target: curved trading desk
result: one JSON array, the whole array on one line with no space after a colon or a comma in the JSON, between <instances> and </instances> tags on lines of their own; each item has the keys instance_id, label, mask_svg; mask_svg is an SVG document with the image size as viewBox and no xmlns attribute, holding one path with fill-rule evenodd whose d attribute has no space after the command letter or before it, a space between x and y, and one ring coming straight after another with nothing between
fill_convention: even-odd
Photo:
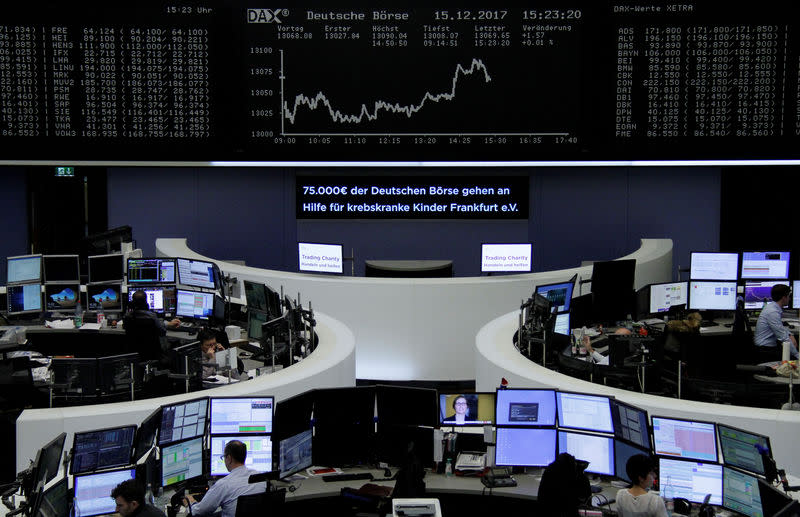
<instances>
[{"instance_id":1,"label":"curved trading desk","mask_svg":"<svg viewBox=\"0 0 800 517\"><path fill-rule=\"evenodd\" d=\"M512 388L554 388L562 390L609 395L647 410L650 414L705 421L713 421L752 431L770 437L773 454L779 468L784 468L789 472L800 472L800 449L796 446L797 432L800 427L800 412L716 404L683 400L639 393L600 385L574 378L545 368L529 360L517 351L512 342L512 336L517 329L518 313L513 312L491 321L481 329L476 338L476 391L494 391L504 377Z\"/></svg>"},{"instance_id":2,"label":"curved trading desk","mask_svg":"<svg viewBox=\"0 0 800 517\"><path fill-rule=\"evenodd\" d=\"M163 405L210 395L219 396L270 395L278 401L315 388L355 386L355 341L352 333L344 324L316 311L316 331L319 337L319 344L313 353L301 362L285 369L244 382L214 388L213 392L196 392L160 398L144 399L139 401L61 408L24 410L16 422L17 445L16 452L16 466L18 472L26 467L35 456L38 449L63 431L70 435L76 432L140 423L157 408ZM71 446L73 436L67 436L67 447Z\"/></svg>"},{"instance_id":3,"label":"curved trading desk","mask_svg":"<svg viewBox=\"0 0 800 517\"><path fill-rule=\"evenodd\" d=\"M353 330L358 348L356 378L388 380L458 380L473 379L475 370L475 357L470 348L481 326L496 317L519 308L520 300L529 298L536 285L566 281L574 275L584 279L591 278L592 266L520 275L452 278L375 278L347 277L292 273L242 266L199 255L189 248L185 239L156 239L157 255L215 261L226 274L238 279L240 287L244 280L265 283L276 289L282 286L287 294L302 293L303 304L310 300L313 305L348 325ZM671 281L672 277L672 241L668 239L642 239L640 248L624 258L637 260L635 285L637 289L650 283Z\"/></svg>"}]
</instances>

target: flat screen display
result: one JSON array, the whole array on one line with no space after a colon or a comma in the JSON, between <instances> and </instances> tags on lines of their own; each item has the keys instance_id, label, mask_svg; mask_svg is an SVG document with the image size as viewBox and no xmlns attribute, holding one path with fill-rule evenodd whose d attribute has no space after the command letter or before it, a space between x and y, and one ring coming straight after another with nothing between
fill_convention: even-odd
<instances>
[{"instance_id":1,"label":"flat screen display","mask_svg":"<svg viewBox=\"0 0 800 517\"><path fill-rule=\"evenodd\" d=\"M621 440L615 439L614 444L615 477L627 482L632 482L626 471L627 462L631 456L638 454L650 455L649 449L641 448L627 443Z\"/></svg>"},{"instance_id":2,"label":"flat screen display","mask_svg":"<svg viewBox=\"0 0 800 517\"><path fill-rule=\"evenodd\" d=\"M150 451L154 443L160 425L161 409L159 408L152 413L144 420L143 420L136 433L135 442L132 458L132 462L136 463Z\"/></svg>"},{"instance_id":3,"label":"flat screen display","mask_svg":"<svg viewBox=\"0 0 800 517\"><path fill-rule=\"evenodd\" d=\"M614 432L616 437L630 442L638 446L648 450L651 448L648 421L648 416L645 410L623 403L615 398L610 400L611 411L614 427Z\"/></svg>"},{"instance_id":4,"label":"flat screen display","mask_svg":"<svg viewBox=\"0 0 800 517\"><path fill-rule=\"evenodd\" d=\"M494 424L495 402L495 393L463 393L451 394L439 393L439 412L440 424L444 426L465 425L490 425Z\"/></svg>"},{"instance_id":5,"label":"flat screen display","mask_svg":"<svg viewBox=\"0 0 800 517\"><path fill-rule=\"evenodd\" d=\"M758 479L754 476L723 466L723 507L749 517L764 517L764 513L761 500L760 490Z\"/></svg>"},{"instance_id":6,"label":"flat screen display","mask_svg":"<svg viewBox=\"0 0 800 517\"><path fill-rule=\"evenodd\" d=\"M559 427L563 427L588 430L598 432L614 433L614 429L611 414L609 397L565 392L556 392L556 397L559 423Z\"/></svg>"},{"instance_id":7,"label":"flat screen display","mask_svg":"<svg viewBox=\"0 0 800 517\"><path fill-rule=\"evenodd\" d=\"M716 424L712 423L673 419L654 416L652 422L655 455L714 462L718 460L716 441Z\"/></svg>"},{"instance_id":8,"label":"flat screen display","mask_svg":"<svg viewBox=\"0 0 800 517\"><path fill-rule=\"evenodd\" d=\"M565 312L570 310L571 300L574 288L574 282L564 282L554 284L540 285L536 287L534 294L542 294L551 304L551 310L554 312Z\"/></svg>"},{"instance_id":9,"label":"flat screen display","mask_svg":"<svg viewBox=\"0 0 800 517\"><path fill-rule=\"evenodd\" d=\"M211 289L215 288L215 280L213 263L209 262L182 258L178 258L177 261L179 283L183 285Z\"/></svg>"},{"instance_id":10,"label":"flat screen display","mask_svg":"<svg viewBox=\"0 0 800 517\"><path fill-rule=\"evenodd\" d=\"M222 434L227 435L234 434L272 433L274 397L251 397L219 398L213 397L211 403L210 434Z\"/></svg>"},{"instance_id":11,"label":"flat screen display","mask_svg":"<svg viewBox=\"0 0 800 517\"><path fill-rule=\"evenodd\" d=\"M788 285L787 281L770 280L762 280L760 281L746 281L744 287L744 301L746 310L758 310L762 309L765 303L771 301L771 290L774 285L781 284Z\"/></svg>"},{"instance_id":12,"label":"flat screen display","mask_svg":"<svg viewBox=\"0 0 800 517\"><path fill-rule=\"evenodd\" d=\"M548 465L554 461L556 456L556 429L510 428L498 427L496 431L496 453L495 462L496 466L530 466L543 467Z\"/></svg>"},{"instance_id":13,"label":"flat screen display","mask_svg":"<svg viewBox=\"0 0 800 517\"><path fill-rule=\"evenodd\" d=\"M200 319L207 319L214 315L214 293L208 292L192 291L177 289L176 315L180 317L184 317Z\"/></svg>"},{"instance_id":14,"label":"flat screen display","mask_svg":"<svg viewBox=\"0 0 800 517\"><path fill-rule=\"evenodd\" d=\"M282 479L300 471L312 465L312 430L307 430L287 438L279 442L279 458L278 462L279 470L279 477Z\"/></svg>"},{"instance_id":15,"label":"flat screen display","mask_svg":"<svg viewBox=\"0 0 800 517\"><path fill-rule=\"evenodd\" d=\"M245 445L247 452L245 463L245 467L261 472L271 472L273 459L272 441L270 436L211 436L211 448L209 473L213 476L224 476L229 473L222 458L226 444L233 440L241 441Z\"/></svg>"},{"instance_id":16,"label":"flat screen display","mask_svg":"<svg viewBox=\"0 0 800 517\"><path fill-rule=\"evenodd\" d=\"M772 455L769 438L765 436L720 424L717 424L723 464L736 467L761 475L765 474L762 451L769 457Z\"/></svg>"},{"instance_id":17,"label":"flat screen display","mask_svg":"<svg viewBox=\"0 0 800 517\"><path fill-rule=\"evenodd\" d=\"M60 284L45 284L45 310L50 311L65 311L74 310L80 297L80 284L68 284L62 283Z\"/></svg>"},{"instance_id":18,"label":"flat screen display","mask_svg":"<svg viewBox=\"0 0 800 517\"><path fill-rule=\"evenodd\" d=\"M245 296L248 309L254 309L266 313L269 311L267 299L267 293L265 284L245 280L244 282Z\"/></svg>"},{"instance_id":19,"label":"flat screen display","mask_svg":"<svg viewBox=\"0 0 800 517\"><path fill-rule=\"evenodd\" d=\"M134 286L129 286L128 297L128 302L130 302L135 291L144 291L150 311L158 313L175 313L177 309L177 292L175 286L161 286L138 285Z\"/></svg>"},{"instance_id":20,"label":"flat screen display","mask_svg":"<svg viewBox=\"0 0 800 517\"><path fill-rule=\"evenodd\" d=\"M132 425L101 430L80 433L76 433L74 437L72 456L71 473L77 474L101 469L126 465L130 463L134 437L136 430L136 426Z\"/></svg>"},{"instance_id":21,"label":"flat screen display","mask_svg":"<svg viewBox=\"0 0 800 517\"><path fill-rule=\"evenodd\" d=\"M41 282L41 271L42 255L30 255L28 256L8 257L7 262L7 283Z\"/></svg>"},{"instance_id":22,"label":"flat screen display","mask_svg":"<svg viewBox=\"0 0 800 517\"><path fill-rule=\"evenodd\" d=\"M668 312L671 307L682 305L686 305L688 301L688 282L676 282L672 283L652 284L650 287L650 300L649 313L654 314Z\"/></svg>"},{"instance_id":23,"label":"flat screen display","mask_svg":"<svg viewBox=\"0 0 800 517\"><path fill-rule=\"evenodd\" d=\"M178 483L203 476L203 438L199 437L190 440L162 447L161 452L162 485L164 487Z\"/></svg>"},{"instance_id":24,"label":"flat screen display","mask_svg":"<svg viewBox=\"0 0 800 517\"><path fill-rule=\"evenodd\" d=\"M773 252L742 252L741 279L789 279L790 252L786 251L775 251Z\"/></svg>"},{"instance_id":25,"label":"flat screen display","mask_svg":"<svg viewBox=\"0 0 800 517\"><path fill-rule=\"evenodd\" d=\"M337 273L341 274L343 271L343 259L342 246L337 244L331 244L309 243L299 242L298 249L299 271L330 273Z\"/></svg>"},{"instance_id":26,"label":"flat screen display","mask_svg":"<svg viewBox=\"0 0 800 517\"><path fill-rule=\"evenodd\" d=\"M44 279L46 283L61 282L72 283L80 283L79 262L79 255L45 255L43 258Z\"/></svg>"},{"instance_id":27,"label":"flat screen display","mask_svg":"<svg viewBox=\"0 0 800 517\"><path fill-rule=\"evenodd\" d=\"M532 244L528 243L521 243L517 244L482 244L481 255L481 272L530 272L532 269Z\"/></svg>"},{"instance_id":28,"label":"flat screen display","mask_svg":"<svg viewBox=\"0 0 800 517\"><path fill-rule=\"evenodd\" d=\"M122 283L124 279L124 256L121 254L112 254L108 255L88 256L89 283L117 282Z\"/></svg>"},{"instance_id":29,"label":"flat screen display","mask_svg":"<svg viewBox=\"0 0 800 517\"><path fill-rule=\"evenodd\" d=\"M659 461L659 473L660 493L665 499L684 498L694 503L702 503L707 494L712 494L708 504L717 505L722 505L722 466L717 464L673 459L661 457Z\"/></svg>"},{"instance_id":30,"label":"flat screen display","mask_svg":"<svg viewBox=\"0 0 800 517\"><path fill-rule=\"evenodd\" d=\"M615 471L614 458L614 446L613 439L609 437L564 431L558 431L558 453L569 453L577 459L590 463L584 471L604 475L613 476Z\"/></svg>"},{"instance_id":31,"label":"flat screen display","mask_svg":"<svg viewBox=\"0 0 800 517\"><path fill-rule=\"evenodd\" d=\"M792 296L791 309L800 309L800 280L793 280L791 286L792 284Z\"/></svg>"},{"instance_id":32,"label":"flat screen display","mask_svg":"<svg viewBox=\"0 0 800 517\"><path fill-rule=\"evenodd\" d=\"M706 280L737 281L738 275L739 253L701 252L692 252L690 260L690 280Z\"/></svg>"},{"instance_id":33,"label":"flat screen display","mask_svg":"<svg viewBox=\"0 0 800 517\"><path fill-rule=\"evenodd\" d=\"M174 442L205 435L208 403L208 398L203 398L170 405L162 406L162 411L160 429L158 441L159 445L163 445Z\"/></svg>"},{"instance_id":34,"label":"flat screen display","mask_svg":"<svg viewBox=\"0 0 800 517\"><path fill-rule=\"evenodd\" d=\"M555 333L563 335L570 335L571 330L570 323L570 313L564 313L556 315L555 320L553 331Z\"/></svg>"},{"instance_id":35,"label":"flat screen display","mask_svg":"<svg viewBox=\"0 0 800 517\"><path fill-rule=\"evenodd\" d=\"M69 490L68 481L68 477L65 477L44 491L40 507L36 517L69 517L69 508L70 506L68 496Z\"/></svg>"},{"instance_id":36,"label":"flat screen display","mask_svg":"<svg viewBox=\"0 0 800 517\"><path fill-rule=\"evenodd\" d=\"M496 406L495 421L497 426L524 426L529 427L556 426L556 414L555 391L546 389L499 389L496 393Z\"/></svg>"},{"instance_id":37,"label":"flat screen display","mask_svg":"<svg viewBox=\"0 0 800 517\"><path fill-rule=\"evenodd\" d=\"M175 259L169 258L129 258L127 266L127 278L128 284L174 284L176 280L176 263Z\"/></svg>"},{"instance_id":38,"label":"flat screen display","mask_svg":"<svg viewBox=\"0 0 800 517\"><path fill-rule=\"evenodd\" d=\"M45 485L57 476L60 470L63 450L66 439L66 433L62 433L44 446L40 452L39 463L37 464L36 481L42 481Z\"/></svg>"},{"instance_id":39,"label":"flat screen display","mask_svg":"<svg viewBox=\"0 0 800 517\"><path fill-rule=\"evenodd\" d=\"M29 284L7 285L7 293L8 314L12 314L34 313L42 311L42 303L41 284Z\"/></svg>"},{"instance_id":40,"label":"flat screen display","mask_svg":"<svg viewBox=\"0 0 800 517\"><path fill-rule=\"evenodd\" d=\"M692 281L691 280L689 295L689 310L727 310L731 311L736 309L737 290L737 286L736 282Z\"/></svg>"},{"instance_id":41,"label":"flat screen display","mask_svg":"<svg viewBox=\"0 0 800 517\"><path fill-rule=\"evenodd\" d=\"M121 284L91 284L87 286L87 309L90 311L98 311L103 310L104 312L113 311L122 311L122 303Z\"/></svg>"},{"instance_id":42,"label":"flat screen display","mask_svg":"<svg viewBox=\"0 0 800 517\"><path fill-rule=\"evenodd\" d=\"M256 340L262 339L263 335L263 324L268 321L268 314L258 311L252 310L248 312L248 338Z\"/></svg>"},{"instance_id":43,"label":"flat screen display","mask_svg":"<svg viewBox=\"0 0 800 517\"><path fill-rule=\"evenodd\" d=\"M74 485L75 513L76 517L90 517L98 515L111 514L116 511L116 501L110 497L114 488L124 481L135 479L135 469L131 468L77 476L74 479Z\"/></svg>"}]
</instances>

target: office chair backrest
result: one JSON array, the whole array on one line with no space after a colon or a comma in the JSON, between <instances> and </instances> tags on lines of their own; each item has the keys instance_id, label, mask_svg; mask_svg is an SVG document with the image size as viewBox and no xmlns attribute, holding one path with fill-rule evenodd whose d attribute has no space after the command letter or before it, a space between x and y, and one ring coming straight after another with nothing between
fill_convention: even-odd
<instances>
[{"instance_id":1,"label":"office chair backrest","mask_svg":"<svg viewBox=\"0 0 800 517\"><path fill-rule=\"evenodd\" d=\"M235 517L275 517L284 515L284 509L286 490L282 488L278 490L239 496L237 500L237 505Z\"/></svg>"},{"instance_id":2,"label":"office chair backrest","mask_svg":"<svg viewBox=\"0 0 800 517\"><path fill-rule=\"evenodd\" d=\"M137 315L137 310L125 316L124 326L127 342L127 352L134 352L139 353L140 358L145 361L161 359L162 355L161 334L160 330L155 320L149 317L144 317Z\"/></svg>"}]
</instances>

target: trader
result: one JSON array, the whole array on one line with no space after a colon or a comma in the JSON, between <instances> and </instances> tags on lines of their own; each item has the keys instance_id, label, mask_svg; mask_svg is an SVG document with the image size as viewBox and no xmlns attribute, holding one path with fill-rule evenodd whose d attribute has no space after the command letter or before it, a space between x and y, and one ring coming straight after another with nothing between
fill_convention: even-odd
<instances>
[{"instance_id":1,"label":"trader","mask_svg":"<svg viewBox=\"0 0 800 517\"><path fill-rule=\"evenodd\" d=\"M122 517L165 517L164 513L154 506L145 503L145 493L141 486L135 480L131 479L122 482L113 489L110 496L116 503L116 511Z\"/></svg>"},{"instance_id":2,"label":"trader","mask_svg":"<svg viewBox=\"0 0 800 517\"><path fill-rule=\"evenodd\" d=\"M224 453L221 457L229 473L213 485L199 502L190 494L184 498L184 505L188 506L191 514L198 517L211 515L221 506L221 517L235 517L238 497L244 495L262 493L266 491L266 482L249 484L249 477L254 474L258 474L258 471L246 468L244 464L247 452L245 444L237 440L230 440L225 446Z\"/></svg>"},{"instance_id":3,"label":"trader","mask_svg":"<svg viewBox=\"0 0 800 517\"><path fill-rule=\"evenodd\" d=\"M174 319L166 323L154 313L150 311L145 292L138 289L131 297L131 310L124 316L123 323L126 334L132 345L136 347L134 351L138 352L141 358L145 360L163 360L163 350L167 347L160 341L166 334L166 328L174 329L180 325L180 320Z\"/></svg>"},{"instance_id":4,"label":"trader","mask_svg":"<svg viewBox=\"0 0 800 517\"><path fill-rule=\"evenodd\" d=\"M784 342L789 341L791 345L791 358L798 358L797 342L787 327L784 327L782 323L783 306L788 305L791 294L791 290L789 286L785 284L775 284L771 290L771 297L772 301L766 302L758 318L754 335L754 342L757 347L765 347L760 350L770 350L766 347L776 348Z\"/></svg>"}]
</instances>

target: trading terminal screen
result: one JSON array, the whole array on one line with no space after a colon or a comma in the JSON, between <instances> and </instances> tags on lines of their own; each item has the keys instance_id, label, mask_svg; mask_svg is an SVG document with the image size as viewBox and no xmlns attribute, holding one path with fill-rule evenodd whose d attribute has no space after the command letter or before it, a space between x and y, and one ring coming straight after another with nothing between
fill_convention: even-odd
<instances>
[{"instance_id":1,"label":"trading terminal screen","mask_svg":"<svg viewBox=\"0 0 800 517\"><path fill-rule=\"evenodd\" d=\"M7 285L7 296L8 314L14 314L40 312L42 308L41 284L34 284Z\"/></svg>"},{"instance_id":2,"label":"trading terminal screen","mask_svg":"<svg viewBox=\"0 0 800 517\"><path fill-rule=\"evenodd\" d=\"M554 461L556 456L556 429L510 428L498 427L496 431L496 440L495 461L497 466L534 466L543 467L548 465Z\"/></svg>"},{"instance_id":3,"label":"trading terminal screen","mask_svg":"<svg viewBox=\"0 0 800 517\"><path fill-rule=\"evenodd\" d=\"M724 464L743 469L764 476L765 472L761 451L771 458L771 449L768 437L723 425L718 423L719 440Z\"/></svg>"},{"instance_id":4,"label":"trading terminal screen","mask_svg":"<svg viewBox=\"0 0 800 517\"><path fill-rule=\"evenodd\" d=\"M122 285L118 283L114 284L93 284L87 285L87 309L90 311L98 311L102 310L106 312L111 311L122 311L122 292L121 294Z\"/></svg>"},{"instance_id":5,"label":"trading terminal screen","mask_svg":"<svg viewBox=\"0 0 800 517\"><path fill-rule=\"evenodd\" d=\"M129 284L168 284L175 283L176 275L175 277L176 264L175 259L149 258L129 258L127 268L127 280Z\"/></svg>"},{"instance_id":6,"label":"trading terminal screen","mask_svg":"<svg viewBox=\"0 0 800 517\"><path fill-rule=\"evenodd\" d=\"M777 284L783 284L788 285L788 281L765 281L746 281L744 285L744 308L747 310L761 310L766 302L772 301L771 294L772 287Z\"/></svg>"},{"instance_id":7,"label":"trading terminal screen","mask_svg":"<svg viewBox=\"0 0 800 517\"><path fill-rule=\"evenodd\" d=\"M650 450L631 445L619 439L614 439L614 450L615 476L623 481L630 482L631 480L627 474L626 468L628 459L632 456L638 454L642 454L650 456Z\"/></svg>"},{"instance_id":8,"label":"trading terminal screen","mask_svg":"<svg viewBox=\"0 0 800 517\"><path fill-rule=\"evenodd\" d=\"M124 278L124 255L120 254L92 256L88 257L88 272L89 283L119 282L123 282Z\"/></svg>"},{"instance_id":9,"label":"trading terminal screen","mask_svg":"<svg viewBox=\"0 0 800 517\"><path fill-rule=\"evenodd\" d=\"M130 302L134 293L140 290L144 292L148 305L150 311L158 313L175 313L177 309L177 292L175 286L160 286L139 285L135 286L129 286L128 297L128 302Z\"/></svg>"},{"instance_id":10,"label":"trading terminal screen","mask_svg":"<svg viewBox=\"0 0 800 517\"><path fill-rule=\"evenodd\" d=\"M207 319L214 315L214 293L177 289L176 316L200 319Z\"/></svg>"},{"instance_id":11,"label":"trading terminal screen","mask_svg":"<svg viewBox=\"0 0 800 517\"><path fill-rule=\"evenodd\" d=\"M650 287L650 304L649 313L656 314L663 312L668 312L671 307L682 305L686 305L688 300L688 282L675 282L673 283L652 284Z\"/></svg>"},{"instance_id":12,"label":"trading terminal screen","mask_svg":"<svg viewBox=\"0 0 800 517\"><path fill-rule=\"evenodd\" d=\"M587 472L604 475L613 476L615 472L614 455L614 440L610 437L563 431L558 431L558 453L568 453L577 459L587 461L589 464L585 470Z\"/></svg>"},{"instance_id":13,"label":"trading terminal screen","mask_svg":"<svg viewBox=\"0 0 800 517\"><path fill-rule=\"evenodd\" d=\"M7 262L7 283L41 282L41 267L42 255L31 256L8 257Z\"/></svg>"},{"instance_id":14,"label":"trading terminal screen","mask_svg":"<svg viewBox=\"0 0 800 517\"><path fill-rule=\"evenodd\" d=\"M267 292L265 284L244 280L245 297L248 309L254 309L265 313L268 312Z\"/></svg>"},{"instance_id":15,"label":"trading terminal screen","mask_svg":"<svg viewBox=\"0 0 800 517\"><path fill-rule=\"evenodd\" d=\"M74 310L80 297L80 284L45 284L45 311L51 311Z\"/></svg>"},{"instance_id":16,"label":"trading terminal screen","mask_svg":"<svg viewBox=\"0 0 800 517\"><path fill-rule=\"evenodd\" d=\"M689 284L689 304L688 306L690 310L723 310L732 311L736 309L737 289L737 282L708 281L691 281Z\"/></svg>"},{"instance_id":17,"label":"trading terminal screen","mask_svg":"<svg viewBox=\"0 0 800 517\"><path fill-rule=\"evenodd\" d=\"M219 434L272 433L272 428L274 401L273 397L249 397L245 398L211 398L211 422L210 431L212 435Z\"/></svg>"},{"instance_id":18,"label":"trading terminal screen","mask_svg":"<svg viewBox=\"0 0 800 517\"><path fill-rule=\"evenodd\" d=\"M718 460L716 441L716 424L712 423L673 419L654 416L652 422L655 455L714 462Z\"/></svg>"},{"instance_id":19,"label":"trading terminal screen","mask_svg":"<svg viewBox=\"0 0 800 517\"><path fill-rule=\"evenodd\" d=\"M75 513L76 517L91 517L96 515L113 514L116 510L115 500L110 497L114 488L124 481L135 479L136 468L127 469L75 476L74 483Z\"/></svg>"},{"instance_id":20,"label":"trading terminal screen","mask_svg":"<svg viewBox=\"0 0 800 517\"><path fill-rule=\"evenodd\" d=\"M76 283L80 283L79 260L79 255L45 255L43 258L43 263L44 279L46 283L59 282Z\"/></svg>"},{"instance_id":21,"label":"trading terminal screen","mask_svg":"<svg viewBox=\"0 0 800 517\"><path fill-rule=\"evenodd\" d=\"M203 438L200 437L190 440L162 447L161 452L162 484L164 487L199 477L203 475Z\"/></svg>"},{"instance_id":22,"label":"trading terminal screen","mask_svg":"<svg viewBox=\"0 0 800 517\"><path fill-rule=\"evenodd\" d=\"M272 449L272 442L270 436L255 436L251 437L235 436L211 436L211 443L210 468L209 473L213 476L223 476L229 474L224 462L221 458L224 452L225 446L229 441L236 440L243 442L246 447L247 453L245 463L245 467L262 472L268 472L272 471L273 454Z\"/></svg>"},{"instance_id":23,"label":"trading terminal screen","mask_svg":"<svg viewBox=\"0 0 800 517\"><path fill-rule=\"evenodd\" d=\"M615 399L611 399L610 403L615 437L626 440L643 448L649 450L651 446L647 412L646 411L623 403Z\"/></svg>"},{"instance_id":24,"label":"trading terminal screen","mask_svg":"<svg viewBox=\"0 0 800 517\"><path fill-rule=\"evenodd\" d=\"M709 504L718 506L722 504L722 466L717 464L672 459L661 457L659 461L659 481L660 492L666 500L679 497L684 498L694 503L702 503L707 494L711 494Z\"/></svg>"},{"instance_id":25,"label":"trading terminal screen","mask_svg":"<svg viewBox=\"0 0 800 517\"><path fill-rule=\"evenodd\" d=\"M121 427L75 434L73 445L73 455L71 467L71 473L75 474L87 472L105 468L121 466L130 463L133 443L136 426L125 426Z\"/></svg>"},{"instance_id":26,"label":"trading terminal screen","mask_svg":"<svg viewBox=\"0 0 800 517\"><path fill-rule=\"evenodd\" d=\"M692 252L690 259L690 280L707 280L734 281L738 279L738 275L739 253L702 252Z\"/></svg>"},{"instance_id":27,"label":"trading terminal screen","mask_svg":"<svg viewBox=\"0 0 800 517\"><path fill-rule=\"evenodd\" d=\"M555 391L544 389L540 390L532 389L497 389L496 394L496 400L495 425L500 426L504 425L534 427L549 426L556 426L556 412Z\"/></svg>"},{"instance_id":28,"label":"trading terminal screen","mask_svg":"<svg viewBox=\"0 0 800 517\"><path fill-rule=\"evenodd\" d=\"M555 333L563 335L570 335L571 330L570 321L570 313L564 313L556 315L553 330L554 334Z\"/></svg>"},{"instance_id":29,"label":"trading terminal screen","mask_svg":"<svg viewBox=\"0 0 800 517\"><path fill-rule=\"evenodd\" d=\"M542 294L551 304L551 311L559 313L569 311L574 287L574 282L559 283L537 286L534 294Z\"/></svg>"},{"instance_id":30,"label":"trading terminal screen","mask_svg":"<svg viewBox=\"0 0 800 517\"><path fill-rule=\"evenodd\" d=\"M606 396L598 396L565 392L556 392L556 398L559 423L559 427L565 427L599 432L614 433L613 421L611 416L610 399Z\"/></svg>"},{"instance_id":31,"label":"trading terminal screen","mask_svg":"<svg viewBox=\"0 0 800 517\"><path fill-rule=\"evenodd\" d=\"M184 285L202 288L215 289L215 283L213 263L189 259L179 258L177 262L179 283Z\"/></svg>"},{"instance_id":32,"label":"trading terminal screen","mask_svg":"<svg viewBox=\"0 0 800 517\"><path fill-rule=\"evenodd\" d=\"M754 476L723 466L723 498L722 505L723 507L748 517L764 517L764 512L761 499L758 479Z\"/></svg>"},{"instance_id":33,"label":"trading terminal screen","mask_svg":"<svg viewBox=\"0 0 800 517\"><path fill-rule=\"evenodd\" d=\"M161 423L158 441L159 445L163 445L177 441L205 435L208 403L208 399L204 398L162 407Z\"/></svg>"},{"instance_id":34,"label":"trading terminal screen","mask_svg":"<svg viewBox=\"0 0 800 517\"><path fill-rule=\"evenodd\" d=\"M312 430L307 430L282 440L279 443L279 477L282 479L295 473L312 465Z\"/></svg>"},{"instance_id":35,"label":"trading terminal screen","mask_svg":"<svg viewBox=\"0 0 800 517\"><path fill-rule=\"evenodd\" d=\"M786 251L778 251L776 252L742 252L741 279L789 279L790 252Z\"/></svg>"}]
</instances>

